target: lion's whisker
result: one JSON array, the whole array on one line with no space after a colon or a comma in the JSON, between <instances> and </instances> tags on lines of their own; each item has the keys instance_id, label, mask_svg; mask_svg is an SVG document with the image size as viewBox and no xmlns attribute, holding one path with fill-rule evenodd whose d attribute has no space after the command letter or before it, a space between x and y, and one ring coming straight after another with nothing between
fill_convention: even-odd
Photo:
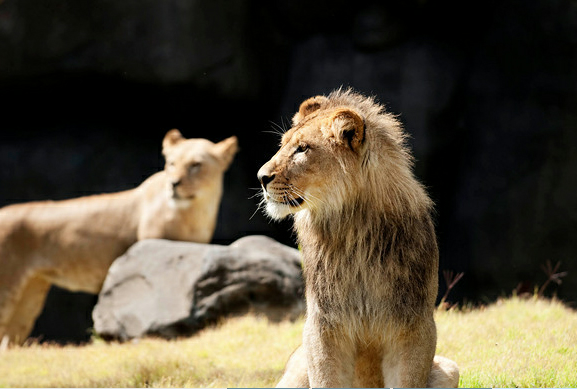
<instances>
[{"instance_id":1,"label":"lion's whisker","mask_svg":"<svg viewBox=\"0 0 577 389\"><path fill-rule=\"evenodd\" d=\"M309 193L305 193L304 191L297 187L293 185L291 185L291 190L297 195L301 198L307 203L311 205L316 206L320 204L326 204L326 201L320 198Z\"/></svg>"},{"instance_id":2,"label":"lion's whisker","mask_svg":"<svg viewBox=\"0 0 577 389\"><path fill-rule=\"evenodd\" d=\"M268 133L273 134L278 136L282 136L284 134L278 130L274 129L272 130L265 130L261 131L264 133Z\"/></svg>"},{"instance_id":3,"label":"lion's whisker","mask_svg":"<svg viewBox=\"0 0 577 389\"><path fill-rule=\"evenodd\" d=\"M293 194L302 199L305 203L315 205L306 197L308 197L304 192L296 187L292 186L290 188L292 194Z\"/></svg>"},{"instance_id":4,"label":"lion's whisker","mask_svg":"<svg viewBox=\"0 0 577 389\"><path fill-rule=\"evenodd\" d=\"M253 220L252 219L258 211L265 208L264 206L266 205L266 200L264 194L264 192L260 191L250 198L251 199L257 196L261 196L262 197L253 213L249 218L249 220Z\"/></svg>"},{"instance_id":5,"label":"lion's whisker","mask_svg":"<svg viewBox=\"0 0 577 389\"><path fill-rule=\"evenodd\" d=\"M248 198L249 200L254 199L254 198L259 196L263 196L264 199L264 195L261 188L260 190L259 188L258 192L257 192L249 197ZM251 188L248 189L256 190L257 189Z\"/></svg>"},{"instance_id":6,"label":"lion's whisker","mask_svg":"<svg viewBox=\"0 0 577 389\"><path fill-rule=\"evenodd\" d=\"M286 119L288 120L288 123L285 123L285 117L281 117L281 122L283 131L286 132L287 132L290 127L290 120Z\"/></svg>"},{"instance_id":7,"label":"lion's whisker","mask_svg":"<svg viewBox=\"0 0 577 389\"><path fill-rule=\"evenodd\" d=\"M270 124L274 127L272 131L264 131L266 132L270 132L281 136L285 134L287 130L285 127L283 119L281 118L282 123L279 126L279 124L272 121L269 121Z\"/></svg>"},{"instance_id":8,"label":"lion's whisker","mask_svg":"<svg viewBox=\"0 0 577 389\"><path fill-rule=\"evenodd\" d=\"M261 208L261 206L262 202L260 202L257 206L255 210L251 216L250 215L249 220L253 220L252 219L257 213Z\"/></svg>"}]
</instances>

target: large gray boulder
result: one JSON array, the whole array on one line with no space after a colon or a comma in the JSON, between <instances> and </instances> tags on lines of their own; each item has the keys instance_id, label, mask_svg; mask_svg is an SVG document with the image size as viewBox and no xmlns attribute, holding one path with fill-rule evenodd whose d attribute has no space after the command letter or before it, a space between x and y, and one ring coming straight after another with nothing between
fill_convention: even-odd
<instances>
[{"instance_id":1,"label":"large gray boulder","mask_svg":"<svg viewBox=\"0 0 577 389\"><path fill-rule=\"evenodd\" d=\"M265 315L272 320L295 318L304 312L303 291L304 287L301 271L300 253L296 250L265 236L249 236L240 239L228 246L159 240L146 240L137 243L114 262L110 269L93 312L94 331L104 338L125 340L148 335L155 335L167 338L190 335L223 317L251 312Z\"/></svg>"}]
</instances>

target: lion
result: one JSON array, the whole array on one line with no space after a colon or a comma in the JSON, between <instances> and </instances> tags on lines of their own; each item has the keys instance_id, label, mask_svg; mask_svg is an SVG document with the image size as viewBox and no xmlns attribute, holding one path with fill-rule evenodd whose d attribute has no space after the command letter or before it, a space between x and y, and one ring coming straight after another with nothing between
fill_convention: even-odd
<instances>
[{"instance_id":1,"label":"lion","mask_svg":"<svg viewBox=\"0 0 577 389\"><path fill-rule=\"evenodd\" d=\"M237 151L237 137L230 137L216 144L206 139L185 139L178 130L172 129L163 138L163 152L166 162L164 170L151 176L136 188L118 193L96 195L60 201L42 201L10 205L0 209L0 341L6 337L13 343L22 343L28 336L38 315L42 310L47 293L52 284L65 289L98 294L112 262L138 240L158 238L209 243L213 236L223 189L223 177Z\"/></svg>"},{"instance_id":2,"label":"lion","mask_svg":"<svg viewBox=\"0 0 577 389\"><path fill-rule=\"evenodd\" d=\"M279 150L258 172L267 214L273 219L282 219L292 214L297 238L302 251L306 293L306 315L302 344L289 359L278 387L457 387L459 380L458 367L453 361L435 355L436 333L434 314L438 283L438 251L432 216L432 202L412 171L413 160L406 143L406 136L398 120L371 97L366 97L350 89L341 88L325 96L316 96L304 101L292 120L292 127L283 134Z\"/></svg>"}]
</instances>

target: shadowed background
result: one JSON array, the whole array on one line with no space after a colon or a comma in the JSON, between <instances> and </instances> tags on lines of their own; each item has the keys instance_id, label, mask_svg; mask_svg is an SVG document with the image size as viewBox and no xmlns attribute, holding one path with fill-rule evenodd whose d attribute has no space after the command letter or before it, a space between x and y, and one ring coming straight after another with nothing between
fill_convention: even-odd
<instances>
[{"instance_id":1,"label":"shadowed background","mask_svg":"<svg viewBox=\"0 0 577 389\"><path fill-rule=\"evenodd\" d=\"M215 142L237 134L241 149L225 178L225 190L213 243L228 243L248 234L265 234L292 246L296 245L290 222L270 223L258 209L256 170L274 154L280 138L271 132L286 126L301 101L314 94L326 94L343 84L374 97L400 118L411 135L418 177L424 182L437 205L436 223L441 255L440 269L466 273L450 294L449 300L483 302L515 290L531 292L548 278L540 267L549 260L568 273L561 285L551 285L547 291L569 302L577 301L577 131L577 3L568 0L488 1L475 3L436 0L394 1L357 1L153 0L139 1L5 0L0 3L0 206L23 201L64 198L130 189L164 166L160 152L163 135L171 128L179 128L185 137L205 137ZM66 292L53 288L33 334L49 340L66 341L88 339L95 296ZM440 277L440 296L446 291Z\"/></svg>"}]
</instances>

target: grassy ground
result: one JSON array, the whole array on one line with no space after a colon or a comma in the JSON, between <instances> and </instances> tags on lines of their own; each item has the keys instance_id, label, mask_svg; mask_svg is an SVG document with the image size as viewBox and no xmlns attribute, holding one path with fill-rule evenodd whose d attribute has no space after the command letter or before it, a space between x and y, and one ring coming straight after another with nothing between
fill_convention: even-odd
<instances>
[{"instance_id":1,"label":"grassy ground","mask_svg":"<svg viewBox=\"0 0 577 389\"><path fill-rule=\"evenodd\" d=\"M121 344L107 344L98 340L81 347L40 345L12 348L0 353L0 387L272 387L279 378L286 360L294 348L299 344L303 322L272 324L265 320L249 316L230 320L215 328L206 330L192 338L173 341L146 339L137 342ZM461 387L577 387L577 313L556 302L535 299L525 300L510 298L482 309L437 311L438 339L438 353L457 361L461 370Z\"/></svg>"},{"instance_id":2,"label":"grassy ground","mask_svg":"<svg viewBox=\"0 0 577 389\"><path fill-rule=\"evenodd\" d=\"M577 387L577 312L567 308L559 302L536 299L524 300L512 297L482 309L472 310L468 312L460 311L439 312L437 321L439 337L438 353L458 362L461 372L461 386L466 387Z\"/></svg>"}]
</instances>

